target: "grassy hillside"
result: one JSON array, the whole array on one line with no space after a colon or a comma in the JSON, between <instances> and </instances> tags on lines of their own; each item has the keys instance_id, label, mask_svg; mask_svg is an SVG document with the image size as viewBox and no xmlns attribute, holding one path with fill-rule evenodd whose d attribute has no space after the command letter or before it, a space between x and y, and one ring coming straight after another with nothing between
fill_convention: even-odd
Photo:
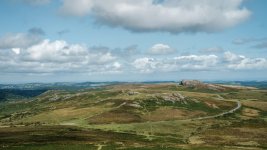
<instances>
[{"instance_id":1,"label":"grassy hillside","mask_svg":"<svg viewBox=\"0 0 267 150\"><path fill-rule=\"evenodd\" d=\"M267 148L267 91L256 89L233 89L232 87L223 91L219 91L210 89L186 87L173 83L161 83L159 84L118 84L105 86L101 88L85 89L75 91L55 90L51 90L26 101L17 101L1 103L0 108L0 146L4 149L33 149L37 148L42 149L117 149L119 148L128 149L226 149Z\"/></svg>"}]
</instances>

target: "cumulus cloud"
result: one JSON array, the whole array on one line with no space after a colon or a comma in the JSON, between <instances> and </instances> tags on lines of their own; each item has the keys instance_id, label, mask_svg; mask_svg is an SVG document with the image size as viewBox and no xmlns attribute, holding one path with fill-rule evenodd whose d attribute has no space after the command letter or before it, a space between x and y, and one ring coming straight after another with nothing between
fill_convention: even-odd
<instances>
[{"instance_id":1,"label":"cumulus cloud","mask_svg":"<svg viewBox=\"0 0 267 150\"><path fill-rule=\"evenodd\" d=\"M172 48L168 45L163 44L159 43L160 44L156 44L152 46L149 50L150 55L151 54L160 55L166 54L170 54L175 52L175 49Z\"/></svg>"},{"instance_id":2,"label":"cumulus cloud","mask_svg":"<svg viewBox=\"0 0 267 150\"><path fill-rule=\"evenodd\" d=\"M79 59L79 56L82 56L86 54L86 52L84 48L82 46L78 45L69 45L64 41L58 41L50 42L49 40L45 40L40 43L36 45L34 45L26 49L27 57L27 59L31 61L48 62L66 62L71 61L69 62L75 61Z\"/></svg>"},{"instance_id":3,"label":"cumulus cloud","mask_svg":"<svg viewBox=\"0 0 267 150\"><path fill-rule=\"evenodd\" d=\"M63 0L63 4L59 11L67 15L80 16L84 16L89 15L95 18L96 22L115 27L120 27L134 31L142 32L143 31L160 31L173 33L188 32L212 32L222 30L226 28L234 26L245 20L250 16L251 12L247 9L241 6L244 0L229 0L226 2L223 0L178 0L165 0L161 1L149 0L98 0Z\"/></svg>"},{"instance_id":4,"label":"cumulus cloud","mask_svg":"<svg viewBox=\"0 0 267 150\"><path fill-rule=\"evenodd\" d=\"M13 34L13 36L5 36L0 39L0 67L1 73L26 73L37 74L46 73L50 74L62 72L75 73L101 74L118 73L146 73L169 72L196 71L214 71L227 69L234 70L260 70L267 69L267 62L266 58L252 58L230 52L229 51L225 52L223 56L219 55L192 55L194 54L177 56L165 55L153 55L150 53L142 53L137 51L137 45L132 45L123 49L118 48L114 49L107 47L91 47L81 44L75 44L69 43L63 40L56 40L42 39L42 31L37 28L26 33L21 33ZM172 52L170 46L162 44L156 44L149 50L156 54L167 54Z\"/></svg>"},{"instance_id":5,"label":"cumulus cloud","mask_svg":"<svg viewBox=\"0 0 267 150\"><path fill-rule=\"evenodd\" d=\"M42 36L45 34L43 30L39 28L32 28L26 33L11 33L4 35L6 36L0 37L0 49L18 48L25 48L38 43L42 40Z\"/></svg>"},{"instance_id":6,"label":"cumulus cloud","mask_svg":"<svg viewBox=\"0 0 267 150\"><path fill-rule=\"evenodd\" d=\"M2 55L6 57L0 57L0 68L2 72L8 72L17 73L21 72L30 73L46 73L67 72L80 73L78 72L87 73L118 73L122 71L122 65L117 59L114 55L109 52L101 52L92 51L87 47L82 45L76 44L70 44L65 41L55 40L57 41L51 41L47 39L39 43L25 48L12 48L9 50L4 50L0 51L1 56Z\"/></svg>"},{"instance_id":7,"label":"cumulus cloud","mask_svg":"<svg viewBox=\"0 0 267 150\"><path fill-rule=\"evenodd\" d=\"M216 66L216 65L218 62L218 57L215 55L190 55L186 56L182 56L176 57L174 58L176 63L179 67L180 68L186 70L207 70L212 69L212 67Z\"/></svg>"},{"instance_id":8,"label":"cumulus cloud","mask_svg":"<svg viewBox=\"0 0 267 150\"><path fill-rule=\"evenodd\" d=\"M16 54L20 54L20 48L12 48L11 50Z\"/></svg>"},{"instance_id":9,"label":"cumulus cloud","mask_svg":"<svg viewBox=\"0 0 267 150\"><path fill-rule=\"evenodd\" d=\"M143 57L145 58L139 58L135 60L132 64L136 69L142 73L150 73L156 70L154 69L157 69L157 65L160 63L153 58Z\"/></svg>"},{"instance_id":10,"label":"cumulus cloud","mask_svg":"<svg viewBox=\"0 0 267 150\"><path fill-rule=\"evenodd\" d=\"M132 64L136 70L140 71L142 73L161 72L171 72L189 70L187 71L200 70L210 70L216 65L218 61L218 57L214 55L189 55L185 56L180 56L172 58L158 59L146 57L136 59Z\"/></svg>"},{"instance_id":11,"label":"cumulus cloud","mask_svg":"<svg viewBox=\"0 0 267 150\"><path fill-rule=\"evenodd\" d=\"M227 63L228 64L226 64L229 69L241 70L254 69L266 69L267 67L267 60L264 58L248 58L242 55L237 55L228 51L229 52L225 52L224 57L224 58Z\"/></svg>"},{"instance_id":12,"label":"cumulus cloud","mask_svg":"<svg viewBox=\"0 0 267 150\"><path fill-rule=\"evenodd\" d=\"M172 58L162 58L144 57L135 59L131 64L136 71L142 73L168 72L191 71L212 71L229 70L258 70L267 69L267 62L266 58L249 58L245 56L241 55L238 55L228 51L229 52L225 52L223 57L221 57L214 55L187 55L179 56Z\"/></svg>"}]
</instances>

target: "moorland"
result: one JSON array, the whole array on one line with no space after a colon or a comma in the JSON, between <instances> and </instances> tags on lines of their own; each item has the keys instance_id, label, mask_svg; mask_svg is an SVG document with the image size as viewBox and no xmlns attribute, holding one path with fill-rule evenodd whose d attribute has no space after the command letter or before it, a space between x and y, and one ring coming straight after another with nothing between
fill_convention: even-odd
<instances>
[{"instance_id":1,"label":"moorland","mask_svg":"<svg viewBox=\"0 0 267 150\"><path fill-rule=\"evenodd\" d=\"M0 105L0 149L25 149L29 150L34 149L46 150L53 149L73 149L71 150L93 149L169 149L267 149L267 90L262 86L259 83L251 85L260 85L255 87L238 85L232 85L220 83L203 83L199 81L186 80L178 83L174 82L150 83L113 83L105 84L101 83L101 86L91 86L87 84L79 84L76 87L68 84L53 86L30 86L30 88L23 87L2 88L0 94L2 95Z\"/></svg>"}]
</instances>

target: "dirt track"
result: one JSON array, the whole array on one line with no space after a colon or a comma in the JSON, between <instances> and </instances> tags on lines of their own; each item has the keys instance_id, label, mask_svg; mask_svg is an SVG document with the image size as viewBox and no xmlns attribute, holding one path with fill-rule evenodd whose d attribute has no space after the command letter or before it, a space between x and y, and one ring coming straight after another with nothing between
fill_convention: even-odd
<instances>
[{"instance_id":1,"label":"dirt track","mask_svg":"<svg viewBox=\"0 0 267 150\"><path fill-rule=\"evenodd\" d=\"M223 116L229 114L233 113L239 109L240 109L242 105L240 101L238 100L231 100L231 101L235 101L237 105L236 107L228 111L215 115L209 116L201 117L190 119L191 120L198 120L209 119ZM223 100L225 101L229 101L230 100Z\"/></svg>"}]
</instances>

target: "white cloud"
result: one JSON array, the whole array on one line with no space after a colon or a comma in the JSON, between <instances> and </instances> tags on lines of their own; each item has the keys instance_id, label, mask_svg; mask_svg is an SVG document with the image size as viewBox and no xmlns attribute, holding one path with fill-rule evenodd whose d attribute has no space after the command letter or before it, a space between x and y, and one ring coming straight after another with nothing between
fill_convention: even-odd
<instances>
[{"instance_id":1,"label":"white cloud","mask_svg":"<svg viewBox=\"0 0 267 150\"><path fill-rule=\"evenodd\" d=\"M134 61L133 61L132 65L138 72L143 73L166 72L192 71L212 71L229 70L260 70L267 69L267 62L266 58L249 58L242 55L237 55L228 51L224 53L224 57L222 58L219 57L215 55L191 55L179 56L172 58L164 58L158 59L149 57L145 57L139 58Z\"/></svg>"},{"instance_id":2,"label":"white cloud","mask_svg":"<svg viewBox=\"0 0 267 150\"><path fill-rule=\"evenodd\" d=\"M49 40L45 40L40 43L36 45L34 45L26 49L27 56L27 60L28 59L32 61L47 62L47 61L54 62L62 62L75 61L79 59L79 57L82 57L87 54L85 48L79 45L70 45L66 43L68 42L62 41L56 41L50 42Z\"/></svg>"},{"instance_id":3,"label":"white cloud","mask_svg":"<svg viewBox=\"0 0 267 150\"><path fill-rule=\"evenodd\" d=\"M0 49L18 48L23 47L21 48L25 48L32 45L36 44L41 41L41 39L40 35L25 33L19 33L15 34L8 34L0 38Z\"/></svg>"},{"instance_id":4,"label":"white cloud","mask_svg":"<svg viewBox=\"0 0 267 150\"><path fill-rule=\"evenodd\" d=\"M150 55L151 54L160 55L166 54L170 54L175 52L175 50L168 45L163 44L159 43L160 44L156 44L152 46L149 50Z\"/></svg>"},{"instance_id":5,"label":"white cloud","mask_svg":"<svg viewBox=\"0 0 267 150\"><path fill-rule=\"evenodd\" d=\"M114 68L119 69L122 67L120 63L118 62L114 62L113 65Z\"/></svg>"},{"instance_id":6,"label":"white cloud","mask_svg":"<svg viewBox=\"0 0 267 150\"><path fill-rule=\"evenodd\" d=\"M122 71L122 65L112 53L108 52L98 52L91 50L85 46L77 44L70 44L65 41L51 41L46 39L39 43L34 45L27 48L13 48L8 51L0 51L1 56L3 55L6 57L0 57L0 67L1 71L6 73L10 72L17 73L21 72L28 73L48 73L65 72L80 73L78 72L87 73L117 73Z\"/></svg>"},{"instance_id":7,"label":"white cloud","mask_svg":"<svg viewBox=\"0 0 267 150\"><path fill-rule=\"evenodd\" d=\"M218 57L215 55L189 55L187 56L183 56L175 57L176 65L180 66L181 69L190 70L207 70L212 69L212 67L216 66L216 65L218 62Z\"/></svg>"},{"instance_id":8,"label":"white cloud","mask_svg":"<svg viewBox=\"0 0 267 150\"><path fill-rule=\"evenodd\" d=\"M63 5L60 9L60 12L66 15L83 16L89 13L91 10L93 3L91 0L63 0Z\"/></svg>"},{"instance_id":9,"label":"white cloud","mask_svg":"<svg viewBox=\"0 0 267 150\"><path fill-rule=\"evenodd\" d=\"M228 63L226 64L229 69L242 70L252 69L253 70L262 69L266 69L267 67L267 60L264 58L248 58L242 55L237 55L228 51L229 52L225 52L224 57L225 61Z\"/></svg>"},{"instance_id":10,"label":"white cloud","mask_svg":"<svg viewBox=\"0 0 267 150\"><path fill-rule=\"evenodd\" d=\"M231 52L225 52L223 56L219 55L185 55L173 57L169 55L159 56L151 55L152 53L141 54L141 53L136 54L137 49L136 45L123 49L111 49L107 47L90 47L80 44L71 44L62 40L49 41L48 39L42 40L40 36L35 42L29 40L31 36L40 34L39 30L37 30L32 33L18 33L17 36L11 36L12 38L6 38L6 36L0 40L0 46L2 46L0 50L0 67L1 73L12 73L51 74L60 72L77 73L97 74L130 73L136 72L143 73L166 72L198 71L207 71L234 70L262 70L267 69L267 62L266 58L250 58L242 55L238 55ZM166 54L170 53L170 46L162 44L155 44L150 50L155 54ZM21 37L21 35L28 35L23 38L13 38L15 37ZM134 57L129 57L126 55L134 55ZM19 39L17 40L8 40L6 39Z\"/></svg>"},{"instance_id":11,"label":"white cloud","mask_svg":"<svg viewBox=\"0 0 267 150\"><path fill-rule=\"evenodd\" d=\"M143 57L145 58L139 58L135 60L132 64L134 67L142 73L149 73L153 72L156 68L156 65L159 63L153 58Z\"/></svg>"},{"instance_id":12,"label":"white cloud","mask_svg":"<svg viewBox=\"0 0 267 150\"><path fill-rule=\"evenodd\" d=\"M187 70L210 70L217 65L218 61L218 57L214 55L189 55L187 56L180 56L173 58L168 58L158 59L145 57L136 59L132 64L134 67L136 69L142 73L162 72L171 72Z\"/></svg>"},{"instance_id":13,"label":"white cloud","mask_svg":"<svg viewBox=\"0 0 267 150\"><path fill-rule=\"evenodd\" d=\"M5 35L1 37L0 38L0 49L20 48L26 48L30 46L34 45L42 41L42 36L46 33L40 28L32 28L27 31L29 32L23 33L10 33Z\"/></svg>"},{"instance_id":14,"label":"white cloud","mask_svg":"<svg viewBox=\"0 0 267 150\"><path fill-rule=\"evenodd\" d=\"M237 55L229 51L228 51L224 53L224 59L229 62L233 62L231 63L235 62L239 62L244 59L245 59L245 56L241 55Z\"/></svg>"},{"instance_id":15,"label":"white cloud","mask_svg":"<svg viewBox=\"0 0 267 150\"><path fill-rule=\"evenodd\" d=\"M18 54L16 55L20 54L20 48L12 48L11 50L16 54Z\"/></svg>"},{"instance_id":16,"label":"white cloud","mask_svg":"<svg viewBox=\"0 0 267 150\"><path fill-rule=\"evenodd\" d=\"M134 31L161 31L173 33L186 32L211 32L225 29L226 28L231 27L245 20L250 16L251 12L242 6L243 0L228 0L227 2L224 0L173 0L167 0L156 2L153 0L81 0L63 0L63 4L60 11L68 15L81 16L90 15L94 17L97 22L116 27L122 27Z\"/></svg>"}]
</instances>

